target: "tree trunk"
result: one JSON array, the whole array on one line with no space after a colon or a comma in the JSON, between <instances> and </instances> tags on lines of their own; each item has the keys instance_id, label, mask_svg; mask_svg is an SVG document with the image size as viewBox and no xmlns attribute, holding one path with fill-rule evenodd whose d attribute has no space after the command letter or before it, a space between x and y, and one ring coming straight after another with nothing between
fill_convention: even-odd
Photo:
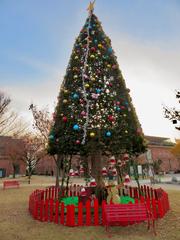
<instances>
[{"instance_id":1,"label":"tree trunk","mask_svg":"<svg viewBox=\"0 0 180 240\"><path fill-rule=\"evenodd\" d=\"M57 189L59 186L59 180L60 174L61 162L63 158L62 159L62 155L58 155L56 156L54 155L53 157L56 164L56 185Z\"/></svg>"},{"instance_id":2,"label":"tree trunk","mask_svg":"<svg viewBox=\"0 0 180 240\"><path fill-rule=\"evenodd\" d=\"M66 184L66 196L68 196L68 192L69 178L70 178L69 174L71 167L72 155L70 155L70 158L68 162L68 168L67 175L68 173Z\"/></svg>"},{"instance_id":3,"label":"tree trunk","mask_svg":"<svg viewBox=\"0 0 180 240\"><path fill-rule=\"evenodd\" d=\"M90 177L89 174L89 168L88 159L89 161L88 156L81 156L81 160L83 163L84 172L84 176L85 178L89 178Z\"/></svg>"},{"instance_id":4,"label":"tree trunk","mask_svg":"<svg viewBox=\"0 0 180 240\"><path fill-rule=\"evenodd\" d=\"M31 178L31 172L28 172L28 184L30 184Z\"/></svg>"},{"instance_id":5,"label":"tree trunk","mask_svg":"<svg viewBox=\"0 0 180 240\"><path fill-rule=\"evenodd\" d=\"M14 179L16 174L15 171L16 173L16 168L17 167L13 166L13 177Z\"/></svg>"},{"instance_id":6,"label":"tree trunk","mask_svg":"<svg viewBox=\"0 0 180 240\"><path fill-rule=\"evenodd\" d=\"M136 161L134 157L133 161L133 165L134 177L138 186L139 193L142 195L141 189L139 181L139 176L137 168L137 165L135 161Z\"/></svg>"},{"instance_id":7,"label":"tree trunk","mask_svg":"<svg viewBox=\"0 0 180 240\"><path fill-rule=\"evenodd\" d=\"M96 181L97 185L97 187L102 187L103 185L103 180L101 170L102 172L102 159L101 152L99 151L91 155L91 173L92 177L94 177Z\"/></svg>"}]
</instances>

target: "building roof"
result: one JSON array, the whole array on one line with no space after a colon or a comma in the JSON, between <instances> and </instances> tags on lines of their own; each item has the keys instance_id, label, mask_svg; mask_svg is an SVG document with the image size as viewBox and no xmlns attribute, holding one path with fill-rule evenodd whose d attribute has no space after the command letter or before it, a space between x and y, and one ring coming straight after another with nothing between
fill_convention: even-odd
<instances>
[{"instance_id":1,"label":"building roof","mask_svg":"<svg viewBox=\"0 0 180 240\"><path fill-rule=\"evenodd\" d=\"M148 144L151 145L166 146L173 146L176 145L172 142L171 142L170 138L166 137L149 136L148 136L145 136L145 140L146 139Z\"/></svg>"}]
</instances>

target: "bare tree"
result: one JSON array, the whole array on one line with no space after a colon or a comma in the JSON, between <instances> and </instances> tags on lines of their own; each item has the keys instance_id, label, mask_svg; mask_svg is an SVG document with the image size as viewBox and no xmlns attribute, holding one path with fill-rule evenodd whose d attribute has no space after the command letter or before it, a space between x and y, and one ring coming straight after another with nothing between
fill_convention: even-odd
<instances>
[{"instance_id":1,"label":"bare tree","mask_svg":"<svg viewBox=\"0 0 180 240\"><path fill-rule=\"evenodd\" d=\"M19 117L17 113L13 112L10 108L11 100L6 94L0 91L0 135L12 135L16 137L20 135L24 134L27 129L27 123L26 123Z\"/></svg>"},{"instance_id":2,"label":"bare tree","mask_svg":"<svg viewBox=\"0 0 180 240\"><path fill-rule=\"evenodd\" d=\"M21 147L21 155L22 159L26 165L26 169L28 176L28 183L30 184L31 177L34 170L39 161L44 157L45 157L46 154L43 148L42 147L42 142L40 137L31 135L30 133L22 138L22 141L23 143Z\"/></svg>"},{"instance_id":3,"label":"bare tree","mask_svg":"<svg viewBox=\"0 0 180 240\"><path fill-rule=\"evenodd\" d=\"M180 130L180 111L175 108L170 108L166 106L163 107L164 111L165 118L166 118L172 121L173 124L177 124L179 125L174 127L178 130ZM176 99L177 97L179 104L180 102L180 91L176 91Z\"/></svg>"},{"instance_id":4,"label":"bare tree","mask_svg":"<svg viewBox=\"0 0 180 240\"><path fill-rule=\"evenodd\" d=\"M39 110L38 110L36 105L31 104L29 108L32 112L33 117L34 121L33 127L37 130L40 135L42 139L42 142L44 146L44 149L46 149L48 142L49 133L50 131L53 120L52 118L51 120L50 114L46 108ZM53 155L52 158L54 159L56 166L56 187L59 187L59 183L60 171L62 167L63 157L59 155Z\"/></svg>"},{"instance_id":5,"label":"bare tree","mask_svg":"<svg viewBox=\"0 0 180 240\"><path fill-rule=\"evenodd\" d=\"M20 139L16 139L8 138L7 139L4 145L5 153L8 158L8 159L12 165L13 171L13 178L15 178L16 174L17 171L21 164L23 164L22 155L22 141Z\"/></svg>"}]
</instances>

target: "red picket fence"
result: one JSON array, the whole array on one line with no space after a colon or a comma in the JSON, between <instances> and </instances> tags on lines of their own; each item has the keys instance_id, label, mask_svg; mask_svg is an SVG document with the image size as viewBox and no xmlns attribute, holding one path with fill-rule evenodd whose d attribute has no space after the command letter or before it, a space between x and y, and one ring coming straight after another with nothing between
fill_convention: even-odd
<instances>
[{"instance_id":1,"label":"red picket fence","mask_svg":"<svg viewBox=\"0 0 180 240\"><path fill-rule=\"evenodd\" d=\"M104 225L105 221L104 206L106 203L104 200L100 206L97 199L92 200L94 201L87 200L85 204L79 202L78 206L71 205L65 206L64 203L60 203L58 199L58 195L60 191L60 188L50 187L43 190L35 190L29 197L29 211L32 216L37 220L47 222L53 222L57 224L61 224L67 226L93 226ZM129 187L129 196L135 198L135 202L146 202L149 209L154 215L155 219L163 217L169 209L169 205L168 194L161 188L157 189L153 189L146 186L141 186L141 191L139 192L137 188ZM82 186L77 185L69 186L68 192L68 196L79 196Z\"/></svg>"}]
</instances>

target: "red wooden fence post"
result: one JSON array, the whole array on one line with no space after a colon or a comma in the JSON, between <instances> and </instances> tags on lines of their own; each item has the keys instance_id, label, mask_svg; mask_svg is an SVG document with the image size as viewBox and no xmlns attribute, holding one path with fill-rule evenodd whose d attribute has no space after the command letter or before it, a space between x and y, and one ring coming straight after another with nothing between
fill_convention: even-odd
<instances>
[{"instance_id":1,"label":"red wooden fence post","mask_svg":"<svg viewBox=\"0 0 180 240\"><path fill-rule=\"evenodd\" d=\"M134 198L138 198L138 188L136 186L134 189Z\"/></svg>"},{"instance_id":2,"label":"red wooden fence post","mask_svg":"<svg viewBox=\"0 0 180 240\"><path fill-rule=\"evenodd\" d=\"M45 201L45 215L44 213L45 217L44 215L44 221L48 221L48 212L49 200L47 198Z\"/></svg>"},{"instance_id":3,"label":"red wooden fence post","mask_svg":"<svg viewBox=\"0 0 180 240\"><path fill-rule=\"evenodd\" d=\"M140 196L140 202L143 203L145 202L144 196Z\"/></svg>"},{"instance_id":4,"label":"red wooden fence post","mask_svg":"<svg viewBox=\"0 0 180 240\"><path fill-rule=\"evenodd\" d=\"M49 207L50 214L50 216L49 219L51 223L53 220L53 209L54 211L53 207L54 209L54 204L52 199L49 200L50 204L50 209Z\"/></svg>"},{"instance_id":5,"label":"red wooden fence post","mask_svg":"<svg viewBox=\"0 0 180 240\"><path fill-rule=\"evenodd\" d=\"M75 226L75 206L74 205L70 205L70 217L71 215L70 220L70 226Z\"/></svg>"},{"instance_id":6,"label":"red wooden fence post","mask_svg":"<svg viewBox=\"0 0 180 240\"><path fill-rule=\"evenodd\" d=\"M90 200L87 200L86 203L86 226L90 226L91 224L91 209Z\"/></svg>"},{"instance_id":7,"label":"red wooden fence post","mask_svg":"<svg viewBox=\"0 0 180 240\"><path fill-rule=\"evenodd\" d=\"M153 197L152 201L152 205L153 215L156 220L158 218L157 209L157 202Z\"/></svg>"},{"instance_id":8,"label":"red wooden fence post","mask_svg":"<svg viewBox=\"0 0 180 240\"><path fill-rule=\"evenodd\" d=\"M48 191L48 198L50 201L51 197L51 188L49 186Z\"/></svg>"},{"instance_id":9,"label":"red wooden fence post","mask_svg":"<svg viewBox=\"0 0 180 240\"><path fill-rule=\"evenodd\" d=\"M55 190L55 187L53 185L52 190L52 195L51 196L54 201Z\"/></svg>"},{"instance_id":10,"label":"red wooden fence post","mask_svg":"<svg viewBox=\"0 0 180 240\"><path fill-rule=\"evenodd\" d=\"M99 219L98 212L99 208L98 199L94 199L94 225L97 226L99 225Z\"/></svg>"},{"instance_id":11,"label":"red wooden fence post","mask_svg":"<svg viewBox=\"0 0 180 240\"><path fill-rule=\"evenodd\" d=\"M42 201L44 200L40 201L40 216L39 220L42 221L43 221L43 217L44 211L43 212L44 206L44 201Z\"/></svg>"},{"instance_id":12,"label":"red wooden fence post","mask_svg":"<svg viewBox=\"0 0 180 240\"><path fill-rule=\"evenodd\" d=\"M82 202L79 202L78 205L78 226L82 226L83 224L83 206Z\"/></svg>"},{"instance_id":13,"label":"red wooden fence post","mask_svg":"<svg viewBox=\"0 0 180 240\"><path fill-rule=\"evenodd\" d=\"M57 199L55 206L55 214L54 221L57 225L58 223L59 209L59 202Z\"/></svg>"},{"instance_id":14,"label":"red wooden fence post","mask_svg":"<svg viewBox=\"0 0 180 240\"><path fill-rule=\"evenodd\" d=\"M35 201L34 210L34 214L33 214L35 219L38 219L38 201Z\"/></svg>"},{"instance_id":15,"label":"red wooden fence post","mask_svg":"<svg viewBox=\"0 0 180 240\"><path fill-rule=\"evenodd\" d=\"M44 192L45 194L44 189L41 193L41 200L44 200Z\"/></svg>"},{"instance_id":16,"label":"red wooden fence post","mask_svg":"<svg viewBox=\"0 0 180 240\"><path fill-rule=\"evenodd\" d=\"M66 226L71 226L71 207L72 206L68 205L66 207L67 212L66 217Z\"/></svg>"},{"instance_id":17,"label":"red wooden fence post","mask_svg":"<svg viewBox=\"0 0 180 240\"><path fill-rule=\"evenodd\" d=\"M147 197L150 198L150 190L148 185L147 188Z\"/></svg>"},{"instance_id":18,"label":"red wooden fence post","mask_svg":"<svg viewBox=\"0 0 180 240\"><path fill-rule=\"evenodd\" d=\"M45 201L47 199L48 193L48 189L46 187L45 194Z\"/></svg>"},{"instance_id":19,"label":"red wooden fence post","mask_svg":"<svg viewBox=\"0 0 180 240\"><path fill-rule=\"evenodd\" d=\"M61 211L60 222L63 226L64 224L64 203L61 203Z\"/></svg>"},{"instance_id":20,"label":"red wooden fence post","mask_svg":"<svg viewBox=\"0 0 180 240\"><path fill-rule=\"evenodd\" d=\"M151 198L147 197L146 200L147 207L150 211L151 213L151 208L150 199Z\"/></svg>"},{"instance_id":21,"label":"red wooden fence post","mask_svg":"<svg viewBox=\"0 0 180 240\"><path fill-rule=\"evenodd\" d=\"M154 189L154 196L157 201L158 199L157 189Z\"/></svg>"},{"instance_id":22,"label":"red wooden fence post","mask_svg":"<svg viewBox=\"0 0 180 240\"><path fill-rule=\"evenodd\" d=\"M105 225L106 223L105 216L105 212L104 207L105 209L106 202L104 199L102 202L102 225Z\"/></svg>"},{"instance_id":23,"label":"red wooden fence post","mask_svg":"<svg viewBox=\"0 0 180 240\"><path fill-rule=\"evenodd\" d=\"M164 214L163 215L163 210L162 203L161 199L158 199L157 201L158 205L157 203L158 207L158 214L160 218L162 218Z\"/></svg>"}]
</instances>

